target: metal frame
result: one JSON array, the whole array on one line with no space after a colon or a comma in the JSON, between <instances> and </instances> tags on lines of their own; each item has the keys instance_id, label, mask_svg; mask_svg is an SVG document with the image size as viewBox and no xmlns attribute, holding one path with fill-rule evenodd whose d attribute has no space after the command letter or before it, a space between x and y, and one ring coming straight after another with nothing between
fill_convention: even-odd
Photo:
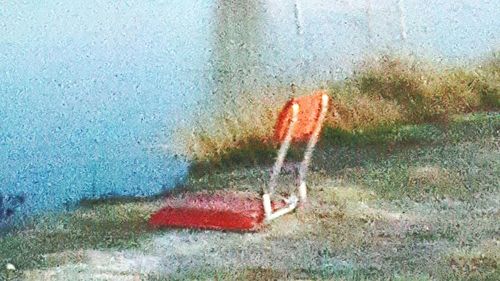
<instances>
[{"instance_id":1,"label":"metal frame","mask_svg":"<svg viewBox=\"0 0 500 281\"><path fill-rule=\"evenodd\" d=\"M286 206L273 212L271 204L271 195L273 195L277 182L277 178L281 170L285 158L291 143L294 129L299 115L299 106L296 102L292 106L292 118L289 125L287 133L278 152L278 156L274 165L267 190L264 190L263 199L263 204L265 215L265 221L268 222L283 215L292 211L297 207L299 203L302 205L307 202L307 196L306 177L311 158L321 130L328 108L328 104L329 98L327 94L322 94L321 111L314 130L308 142L303 161L301 163L299 171L299 197L293 194L285 200Z\"/></svg>"}]
</instances>

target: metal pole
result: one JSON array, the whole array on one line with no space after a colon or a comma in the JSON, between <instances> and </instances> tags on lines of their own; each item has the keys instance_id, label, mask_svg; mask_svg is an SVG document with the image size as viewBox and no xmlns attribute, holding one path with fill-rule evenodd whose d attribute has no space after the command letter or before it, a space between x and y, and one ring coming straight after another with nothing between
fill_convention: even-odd
<instances>
[{"instance_id":1,"label":"metal pole","mask_svg":"<svg viewBox=\"0 0 500 281\"><path fill-rule=\"evenodd\" d=\"M323 94L322 99L322 105L320 115L317 122L316 126L310 139L307 146L303 161L302 161L299 172L299 183L300 181L299 190L299 200L303 203L305 203L307 199L306 178L307 173L308 169L312 156L313 151L318 139L326 114L328 108L328 104L329 98L327 94Z\"/></svg>"}]
</instances>

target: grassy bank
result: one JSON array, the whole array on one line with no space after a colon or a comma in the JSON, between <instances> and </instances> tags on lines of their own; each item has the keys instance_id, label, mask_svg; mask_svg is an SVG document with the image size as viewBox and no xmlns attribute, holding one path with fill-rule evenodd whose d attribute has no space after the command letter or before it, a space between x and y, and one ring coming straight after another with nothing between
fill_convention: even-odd
<instances>
[{"instance_id":1,"label":"grassy bank","mask_svg":"<svg viewBox=\"0 0 500 281\"><path fill-rule=\"evenodd\" d=\"M374 280L498 280L499 270L498 211L500 175L500 115L496 113L453 115L446 126L431 124L406 125L392 130L366 131L348 134L327 131L333 144L322 143L316 152L310 177L310 209L283 217L259 233L253 234L182 230L151 230L147 224L148 216L162 205L161 199L100 201L85 204L73 212L41 216L24 228L12 231L0 238L0 264L11 262L18 270L10 274L11 280L149 280L258 280L281 279ZM237 166L190 177L182 190L245 190L256 192L268 181L269 166L245 167ZM286 172L280 180L280 191L293 184L294 172ZM0 269L0 280L6 279L7 271Z\"/></svg>"},{"instance_id":2,"label":"grassy bank","mask_svg":"<svg viewBox=\"0 0 500 281\"><path fill-rule=\"evenodd\" d=\"M351 77L343 81L331 83L327 90L332 97L333 105L326 122L326 132L322 138L327 142L335 142L339 135L352 136L375 134L400 129L407 125L430 123L446 125L453 114L483 111L496 111L500 109L500 54L495 55L472 68L438 66L407 58L400 58L385 56L361 63ZM237 108L228 108L211 117L204 119L188 133L184 132L180 138L184 153L190 158L195 160L194 171L202 174L204 169L237 164L267 163L273 159L275 146L269 139L280 107L291 96L297 96L310 93L310 89L304 89L292 93L287 89L263 89L252 93L241 95L235 104Z\"/></svg>"}]
</instances>

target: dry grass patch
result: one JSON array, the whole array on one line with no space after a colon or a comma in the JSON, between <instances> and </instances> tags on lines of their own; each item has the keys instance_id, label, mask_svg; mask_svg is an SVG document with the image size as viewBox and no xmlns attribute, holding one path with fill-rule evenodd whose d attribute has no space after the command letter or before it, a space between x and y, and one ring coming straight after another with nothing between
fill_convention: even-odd
<instances>
[{"instance_id":1,"label":"dry grass patch","mask_svg":"<svg viewBox=\"0 0 500 281\"><path fill-rule=\"evenodd\" d=\"M495 56L483 66L467 69L458 67L448 68L427 63L409 58L400 58L388 56L383 56L377 59L363 62L356 73L344 82L333 87L333 98L338 101L337 106L343 121L338 124L340 128L353 129L363 129L391 125L399 123L412 124L433 121L446 121L452 115L458 113L466 113L479 110L498 109L498 94L500 90L500 70L499 57Z\"/></svg>"},{"instance_id":2,"label":"dry grass patch","mask_svg":"<svg viewBox=\"0 0 500 281\"><path fill-rule=\"evenodd\" d=\"M368 129L383 126L391 126L403 121L403 117L400 106L394 101L381 98L373 98L359 94L359 89L349 89L353 91L342 90L333 90L333 96L332 107L336 113L328 115L326 122L328 126L348 131ZM345 93L341 91L346 91Z\"/></svg>"},{"instance_id":3,"label":"dry grass patch","mask_svg":"<svg viewBox=\"0 0 500 281\"><path fill-rule=\"evenodd\" d=\"M463 179L461 179L459 175L454 174L448 170L444 168L440 167L436 165L427 165L425 166L417 166L409 167L408 172L408 188L413 189L437 189L442 192L446 193L448 189L452 188L458 190L463 184Z\"/></svg>"},{"instance_id":4,"label":"dry grass patch","mask_svg":"<svg viewBox=\"0 0 500 281\"><path fill-rule=\"evenodd\" d=\"M232 148L241 148L247 146L255 146L256 149L263 141L263 147L268 145L270 134L273 130L275 120L277 119L278 111L292 95L289 89L273 87L275 88L263 88L258 91L250 93L242 93L235 97L233 102L222 102L222 106L218 102L215 109L205 108L192 128L179 130L175 139L181 140L170 146L174 150L178 150L182 153L186 154L191 158L199 161L203 161L209 159L216 160L220 160L227 151Z\"/></svg>"},{"instance_id":5,"label":"dry grass patch","mask_svg":"<svg viewBox=\"0 0 500 281\"><path fill-rule=\"evenodd\" d=\"M326 127L335 128L346 133L353 133L427 122L436 122L447 123L453 114L500 109L500 55L496 54L479 65L467 68L461 67L438 66L411 58L384 56L362 62L352 76L343 81L330 84L328 91L332 97L332 109L326 120ZM250 92L221 94L223 96L214 108L204 108L192 128L180 130L174 138L176 141L169 145L169 149L183 155L197 163L205 163L204 170L224 162L245 163L263 163L273 158L276 145L270 139L279 110L289 97L309 94L313 89L303 89L293 92L287 87L267 87ZM334 133L324 137L335 137Z\"/></svg>"},{"instance_id":6,"label":"dry grass patch","mask_svg":"<svg viewBox=\"0 0 500 281\"><path fill-rule=\"evenodd\" d=\"M450 275L457 280L497 280L500 275L499 263L500 259L500 246L499 241L493 240L482 246L470 249L455 250L446 257L447 265L451 270Z\"/></svg>"}]
</instances>

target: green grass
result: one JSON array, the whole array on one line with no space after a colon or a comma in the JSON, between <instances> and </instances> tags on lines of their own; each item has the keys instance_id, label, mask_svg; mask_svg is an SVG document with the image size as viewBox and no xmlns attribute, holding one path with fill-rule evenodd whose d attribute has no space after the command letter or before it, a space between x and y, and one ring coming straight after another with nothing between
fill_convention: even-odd
<instances>
[{"instance_id":1,"label":"green grass","mask_svg":"<svg viewBox=\"0 0 500 281\"><path fill-rule=\"evenodd\" d=\"M20 269L44 268L57 265L62 262L76 261L80 259L78 251L82 249L96 249L111 248L122 249L133 248L142 240L146 239L151 233L147 223L150 213L159 206L149 202L133 203L122 202L118 203L104 201L82 207L74 212L58 214L49 214L32 219L27 225L17 230L13 230L0 238L0 262L2 266L10 262ZM48 257L47 255L69 251L68 255L64 257L64 261ZM5 272L0 269L0 281L4 276Z\"/></svg>"},{"instance_id":2,"label":"green grass","mask_svg":"<svg viewBox=\"0 0 500 281\"><path fill-rule=\"evenodd\" d=\"M500 171L500 162L492 151L498 150L497 144L491 138L498 138L500 126L500 119L499 114L473 114L465 118L459 118L446 127L440 127L429 125L405 126L387 133L374 132L366 134L355 134L338 138L335 145L325 145L325 152L316 158L327 155L336 161L318 161L318 166L331 174L348 172L346 176L351 184L370 186L391 200L408 196L414 201L423 196L451 196L458 199L468 198L476 192L487 191L491 192L495 191L499 183L498 176L490 171ZM355 166L357 169L356 173L349 172L349 168Z\"/></svg>"},{"instance_id":3,"label":"green grass","mask_svg":"<svg viewBox=\"0 0 500 281\"><path fill-rule=\"evenodd\" d=\"M272 279L387 280L498 280L498 208L500 175L500 113L477 113L452 116L446 124L438 123L406 125L384 129L351 132L336 130L323 132L328 135L318 145L309 179L311 204L307 210L286 216L272 224L260 234L248 234L173 230L153 231L146 225L149 214L161 206L161 197L142 200L105 200L83 204L79 209L63 214L49 214L35 219L24 228L15 229L0 238L0 264L13 263L18 269L10 280L39 280L45 272L76 279L96 277L104 270L91 267L99 262L105 265L107 261L95 261L89 249L116 256L109 267L119 264L125 253L138 253L166 259L157 270L149 273L129 271L109 271L113 276L131 277L138 276L143 280L268 280ZM238 164L191 175L181 190L245 190L257 192L267 183L270 165L254 164L247 166ZM280 191L294 183L294 172L286 172L280 180ZM7 279L6 271L0 268L0 280ZM174 250L176 244L186 248ZM175 241L173 244L154 241Z\"/></svg>"}]
</instances>

